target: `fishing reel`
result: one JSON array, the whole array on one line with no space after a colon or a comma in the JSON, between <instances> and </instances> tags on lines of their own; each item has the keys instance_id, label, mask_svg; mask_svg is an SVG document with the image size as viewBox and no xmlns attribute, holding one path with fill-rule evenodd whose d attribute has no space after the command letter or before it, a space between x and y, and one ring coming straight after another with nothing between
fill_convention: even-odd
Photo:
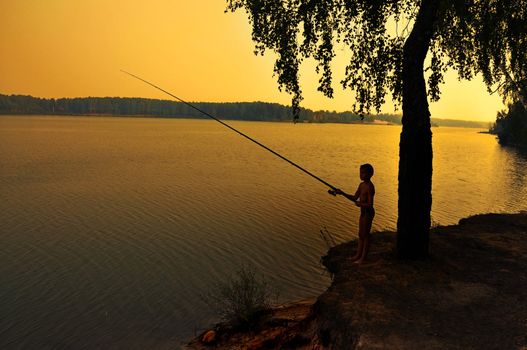
<instances>
[{"instance_id":1,"label":"fishing reel","mask_svg":"<svg viewBox=\"0 0 527 350\"><path fill-rule=\"evenodd\" d=\"M330 195L334 196L338 195L337 194L336 190L330 189L329 188L328 192Z\"/></svg>"}]
</instances>

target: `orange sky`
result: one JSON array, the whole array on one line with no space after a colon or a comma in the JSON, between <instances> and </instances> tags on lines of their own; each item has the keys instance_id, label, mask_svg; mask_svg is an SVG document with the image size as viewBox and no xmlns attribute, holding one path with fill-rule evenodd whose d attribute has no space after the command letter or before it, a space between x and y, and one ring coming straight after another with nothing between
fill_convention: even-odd
<instances>
[{"instance_id":1,"label":"orange sky","mask_svg":"<svg viewBox=\"0 0 527 350\"><path fill-rule=\"evenodd\" d=\"M272 75L274 58L271 52L263 57L254 55L249 26L245 13L224 14L225 0L185 1L181 0L119 1L96 0L0 0L0 94L28 94L39 97L119 96L128 97L169 98L160 92L121 73L119 69L125 69L157 84L188 101L264 101L290 104L290 96L278 91L276 80ZM500 96L488 94L480 78L470 82L458 82L455 73L448 73L441 100L431 104L432 117L458 119L494 121L497 111L504 108ZM349 91L343 91L338 84L343 74L346 58L342 51L335 63L335 99L327 99L317 91L318 78L314 72L313 62L306 62L303 67L301 82L305 98L301 105L308 108L342 111L351 109L352 97ZM386 106L382 111L393 112L392 106Z\"/></svg>"}]
</instances>

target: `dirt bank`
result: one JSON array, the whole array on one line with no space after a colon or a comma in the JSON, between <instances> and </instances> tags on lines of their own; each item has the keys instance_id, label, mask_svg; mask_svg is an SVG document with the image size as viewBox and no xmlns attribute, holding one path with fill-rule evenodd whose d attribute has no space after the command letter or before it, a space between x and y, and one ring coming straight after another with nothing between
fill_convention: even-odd
<instances>
[{"instance_id":1,"label":"dirt bank","mask_svg":"<svg viewBox=\"0 0 527 350\"><path fill-rule=\"evenodd\" d=\"M461 220L458 225L433 228L431 232L431 258L426 261L401 261L394 258L393 251L396 235L392 232L375 233L369 263L359 266L351 263L349 259L356 247L355 241L339 245L331 249L321 260L333 277L331 286L313 304L303 303L303 313L298 312L293 320L287 312L270 316L260 329L251 333L229 335L218 339L214 346L220 349L276 349L287 348L312 349L527 349L527 213L517 214L494 214L480 215ZM207 348L197 338L191 344L191 348Z\"/></svg>"}]
</instances>

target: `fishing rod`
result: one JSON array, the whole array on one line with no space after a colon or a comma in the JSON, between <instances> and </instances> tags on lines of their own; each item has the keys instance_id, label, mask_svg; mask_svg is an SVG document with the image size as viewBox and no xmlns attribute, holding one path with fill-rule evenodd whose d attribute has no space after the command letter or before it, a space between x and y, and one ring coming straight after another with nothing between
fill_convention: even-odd
<instances>
[{"instance_id":1,"label":"fishing rod","mask_svg":"<svg viewBox=\"0 0 527 350\"><path fill-rule=\"evenodd\" d=\"M317 176L290 160L268 147L259 142L251 137L236 129L217 118L195 106L185 101L171 93L152 83L138 76L123 70L120 71L147 84L157 89L174 98L197 111L214 120L263 148L270 152L276 156L287 162L308 175L317 180L325 185L330 188L329 193L336 196L336 192L337 188L326 181Z\"/></svg>"}]
</instances>

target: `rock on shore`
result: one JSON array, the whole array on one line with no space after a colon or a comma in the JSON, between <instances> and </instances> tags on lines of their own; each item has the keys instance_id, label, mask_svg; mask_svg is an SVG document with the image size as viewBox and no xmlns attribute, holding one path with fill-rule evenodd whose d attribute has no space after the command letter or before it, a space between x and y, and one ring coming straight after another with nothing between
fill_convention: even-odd
<instances>
[{"instance_id":1,"label":"rock on shore","mask_svg":"<svg viewBox=\"0 0 527 350\"><path fill-rule=\"evenodd\" d=\"M394 258L395 232L374 233L370 261L363 265L352 264L349 259L356 249L356 241L339 245L331 249L321 260L333 277L331 286L310 306L307 302L304 314L269 338L260 337L267 332L264 327L258 331L238 338L237 344L226 339L213 345L217 349L281 349L286 348L309 349L527 349L527 214L485 214L463 219L456 225L433 228L431 232L431 258L426 261L402 261ZM189 345L194 349L206 347L198 338Z\"/></svg>"}]
</instances>

